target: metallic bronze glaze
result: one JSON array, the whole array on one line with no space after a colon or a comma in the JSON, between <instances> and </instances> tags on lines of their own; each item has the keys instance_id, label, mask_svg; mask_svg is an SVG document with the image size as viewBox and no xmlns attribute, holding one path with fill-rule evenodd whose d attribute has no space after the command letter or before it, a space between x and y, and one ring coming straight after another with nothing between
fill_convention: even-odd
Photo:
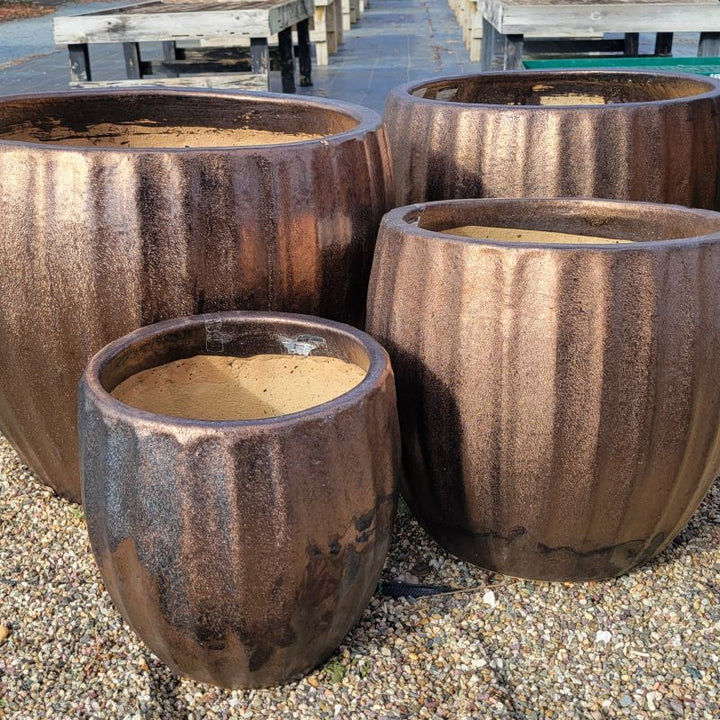
<instances>
[{"instance_id":1,"label":"metallic bronze glaze","mask_svg":"<svg viewBox=\"0 0 720 720\"><path fill-rule=\"evenodd\" d=\"M88 92L2 98L0 109L0 430L41 478L61 494L77 502L80 498L75 421L76 385L88 358L107 343L138 327L164 319L201 312L235 309L305 312L361 325L373 248L380 219L391 203L389 156L378 116L368 109L341 103L255 93L136 90ZM172 134L175 126L197 126L215 129L245 127L287 132L326 133L324 138L288 144L241 147L143 148L64 146L62 142L81 142L102 123L131 124ZM32 135L33 142L7 139Z\"/></svg>"},{"instance_id":2,"label":"metallic bronze glaze","mask_svg":"<svg viewBox=\"0 0 720 720\"><path fill-rule=\"evenodd\" d=\"M720 469L720 214L674 206L614 201L580 200L486 199L431 203L392 210L382 223L369 287L368 330L388 349L396 375L406 474L405 497L424 526L448 550L469 561L509 575L545 579L586 579L618 575L658 554L686 524ZM566 232L640 241L615 245L511 245L442 234L438 230L473 224Z\"/></svg>"},{"instance_id":3,"label":"metallic bronze glaze","mask_svg":"<svg viewBox=\"0 0 720 720\"><path fill-rule=\"evenodd\" d=\"M443 199L490 197L592 197L654 201L718 209L720 137L720 83L713 79L686 75L593 70L583 71L489 73L407 84L390 92L384 116L393 155L397 205ZM565 106L539 105L548 96L568 96ZM605 99L606 104L578 105L579 94Z\"/></svg>"},{"instance_id":4,"label":"metallic bronze glaze","mask_svg":"<svg viewBox=\"0 0 720 720\"><path fill-rule=\"evenodd\" d=\"M400 464L400 444L393 376L387 354L371 337L348 326L305 316L268 313L221 313L167 321L136 331L107 346L91 360L80 384L78 408L83 498L91 543L107 588L117 608L149 648L172 669L197 680L227 687L255 687L283 683L306 673L329 656L362 613L377 584L390 539ZM123 380L140 370L207 351L208 344L224 355L245 356L260 353L308 352L342 358L367 369L367 377L353 389L331 401L298 413L255 421L199 421L158 415L126 406L108 393Z\"/></svg>"}]
</instances>

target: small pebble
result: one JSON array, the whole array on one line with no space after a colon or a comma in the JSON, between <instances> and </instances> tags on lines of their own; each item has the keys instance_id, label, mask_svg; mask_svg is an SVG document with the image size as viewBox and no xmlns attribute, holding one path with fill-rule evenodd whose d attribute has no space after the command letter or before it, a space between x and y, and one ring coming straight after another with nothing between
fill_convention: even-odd
<instances>
[{"instance_id":1,"label":"small pebble","mask_svg":"<svg viewBox=\"0 0 720 720\"><path fill-rule=\"evenodd\" d=\"M4 643L11 634L11 629L9 626L0 624L0 646Z\"/></svg>"}]
</instances>

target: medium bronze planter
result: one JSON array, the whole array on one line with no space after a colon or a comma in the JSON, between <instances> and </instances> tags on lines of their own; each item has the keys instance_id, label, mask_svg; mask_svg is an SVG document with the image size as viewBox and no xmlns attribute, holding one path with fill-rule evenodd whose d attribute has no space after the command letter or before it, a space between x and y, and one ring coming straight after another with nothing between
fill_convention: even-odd
<instances>
[{"instance_id":1,"label":"medium bronze planter","mask_svg":"<svg viewBox=\"0 0 720 720\"><path fill-rule=\"evenodd\" d=\"M720 469L720 214L675 206L600 200L486 199L431 203L391 210L381 226L369 289L368 330L388 349L395 369L407 481L403 490L414 513L445 548L466 560L509 575L543 579L588 579L619 575L655 556L677 535L696 508ZM495 242L445 234L440 230L475 225L573 233L636 241L622 244L528 244Z\"/></svg>"},{"instance_id":2,"label":"medium bronze planter","mask_svg":"<svg viewBox=\"0 0 720 720\"><path fill-rule=\"evenodd\" d=\"M107 346L90 361L79 388L79 427L84 506L91 543L106 586L118 609L151 650L175 671L201 681L228 687L257 687L290 681L327 659L360 616L376 586L389 543L395 507L400 448L393 377L387 354L371 337L349 326L300 315L265 313L224 313L166 321L134 332ZM244 357L267 353L309 353L344 359L368 371L357 387L322 405L280 417L246 421L202 421L159 415L125 405L109 394L121 381L145 369L207 352L208 342L222 355Z\"/></svg>"},{"instance_id":3,"label":"medium bronze planter","mask_svg":"<svg viewBox=\"0 0 720 720\"><path fill-rule=\"evenodd\" d=\"M0 287L0 429L39 476L63 496L79 501L75 415L76 385L88 358L107 343L142 325L193 313L235 309L305 312L361 325L373 248L381 216L391 205L391 178L385 137L376 114L367 109L340 103L258 93L128 90L11 97L0 99ZM297 132L319 137L296 141Z\"/></svg>"},{"instance_id":4,"label":"medium bronze planter","mask_svg":"<svg viewBox=\"0 0 720 720\"><path fill-rule=\"evenodd\" d=\"M719 81L697 76L602 70L592 71L497 72L411 83L394 89L388 97L384 118L389 135L393 157L397 204L456 198L503 197L593 197L664 202L718 210L718 159L720 152Z\"/></svg>"}]
</instances>

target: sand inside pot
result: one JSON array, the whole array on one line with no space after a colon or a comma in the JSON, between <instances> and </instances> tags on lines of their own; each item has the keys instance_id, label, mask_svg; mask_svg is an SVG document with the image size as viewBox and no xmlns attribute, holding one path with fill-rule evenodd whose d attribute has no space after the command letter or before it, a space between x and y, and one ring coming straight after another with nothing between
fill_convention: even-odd
<instances>
[{"instance_id":1,"label":"sand inside pot","mask_svg":"<svg viewBox=\"0 0 720 720\"><path fill-rule=\"evenodd\" d=\"M496 227L469 225L442 230L441 232L445 234L510 243L539 243L562 244L623 244L635 242L630 240L584 235L516 228Z\"/></svg>"},{"instance_id":2,"label":"sand inside pot","mask_svg":"<svg viewBox=\"0 0 720 720\"><path fill-rule=\"evenodd\" d=\"M303 410L328 401L350 390L362 381L366 374L359 366L333 357L263 354L245 358L222 356L198 355L145 370L128 378L113 390L112 395L126 404L157 414L204 420L248 420L278 416Z\"/></svg>"},{"instance_id":3,"label":"sand inside pot","mask_svg":"<svg viewBox=\"0 0 720 720\"><path fill-rule=\"evenodd\" d=\"M41 127L31 125L1 134L1 139L78 147L157 148L222 147L283 144L320 138L324 134L308 133L291 133L250 128L216 128L204 126L165 126L149 121L134 123L103 123L88 125L86 129L78 130L50 121Z\"/></svg>"}]
</instances>

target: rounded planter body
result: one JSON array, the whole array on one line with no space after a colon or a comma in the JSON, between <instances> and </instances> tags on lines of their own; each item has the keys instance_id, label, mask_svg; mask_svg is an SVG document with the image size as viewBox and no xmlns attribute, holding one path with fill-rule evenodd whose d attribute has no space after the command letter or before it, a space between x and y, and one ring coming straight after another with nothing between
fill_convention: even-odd
<instances>
[{"instance_id":1,"label":"rounded planter body","mask_svg":"<svg viewBox=\"0 0 720 720\"><path fill-rule=\"evenodd\" d=\"M381 225L369 290L368 329L389 351L396 374L406 476L405 492L409 505L430 533L449 551L476 564L509 575L542 579L588 579L619 575L657 555L684 526L717 475L720 464L720 375L717 371L720 320L720 214L652 204L588 200L487 200L430 203L391 211ZM472 239L440 232L468 225L520 228L635 240L626 244L521 244Z\"/></svg>"},{"instance_id":2,"label":"rounded planter body","mask_svg":"<svg viewBox=\"0 0 720 720\"><path fill-rule=\"evenodd\" d=\"M139 330L107 346L91 360L80 384L78 408L84 507L93 551L112 599L132 628L161 660L176 671L200 681L228 687L255 687L281 683L298 677L326 659L359 618L376 587L390 539L395 508L400 449L393 378L386 352L370 337L351 327L309 317L266 313L221 313L168 321ZM238 421L202 421L159 415L128 406L109 394L122 380L148 368L206 352L208 319L212 319L212 341L222 338L220 354L242 357L265 353L308 353L344 359L367 371L359 385L329 402L284 416Z\"/></svg>"},{"instance_id":3,"label":"rounded planter body","mask_svg":"<svg viewBox=\"0 0 720 720\"><path fill-rule=\"evenodd\" d=\"M604 71L562 71L502 72L447 78L404 85L390 92L384 116L392 150L397 204L459 198L510 197L588 197L641 200L717 209L720 147L719 82L713 79L686 75Z\"/></svg>"},{"instance_id":4,"label":"rounded planter body","mask_svg":"<svg viewBox=\"0 0 720 720\"><path fill-rule=\"evenodd\" d=\"M378 224L391 202L391 178L385 138L376 113L353 105L255 93L131 90L3 98L0 104L0 328L4 343L0 363L0 429L39 476L62 495L79 501L75 416L76 384L88 359L104 345L138 327L173 317L224 310L276 310L309 313L359 325L363 322L367 282Z\"/></svg>"}]
</instances>

